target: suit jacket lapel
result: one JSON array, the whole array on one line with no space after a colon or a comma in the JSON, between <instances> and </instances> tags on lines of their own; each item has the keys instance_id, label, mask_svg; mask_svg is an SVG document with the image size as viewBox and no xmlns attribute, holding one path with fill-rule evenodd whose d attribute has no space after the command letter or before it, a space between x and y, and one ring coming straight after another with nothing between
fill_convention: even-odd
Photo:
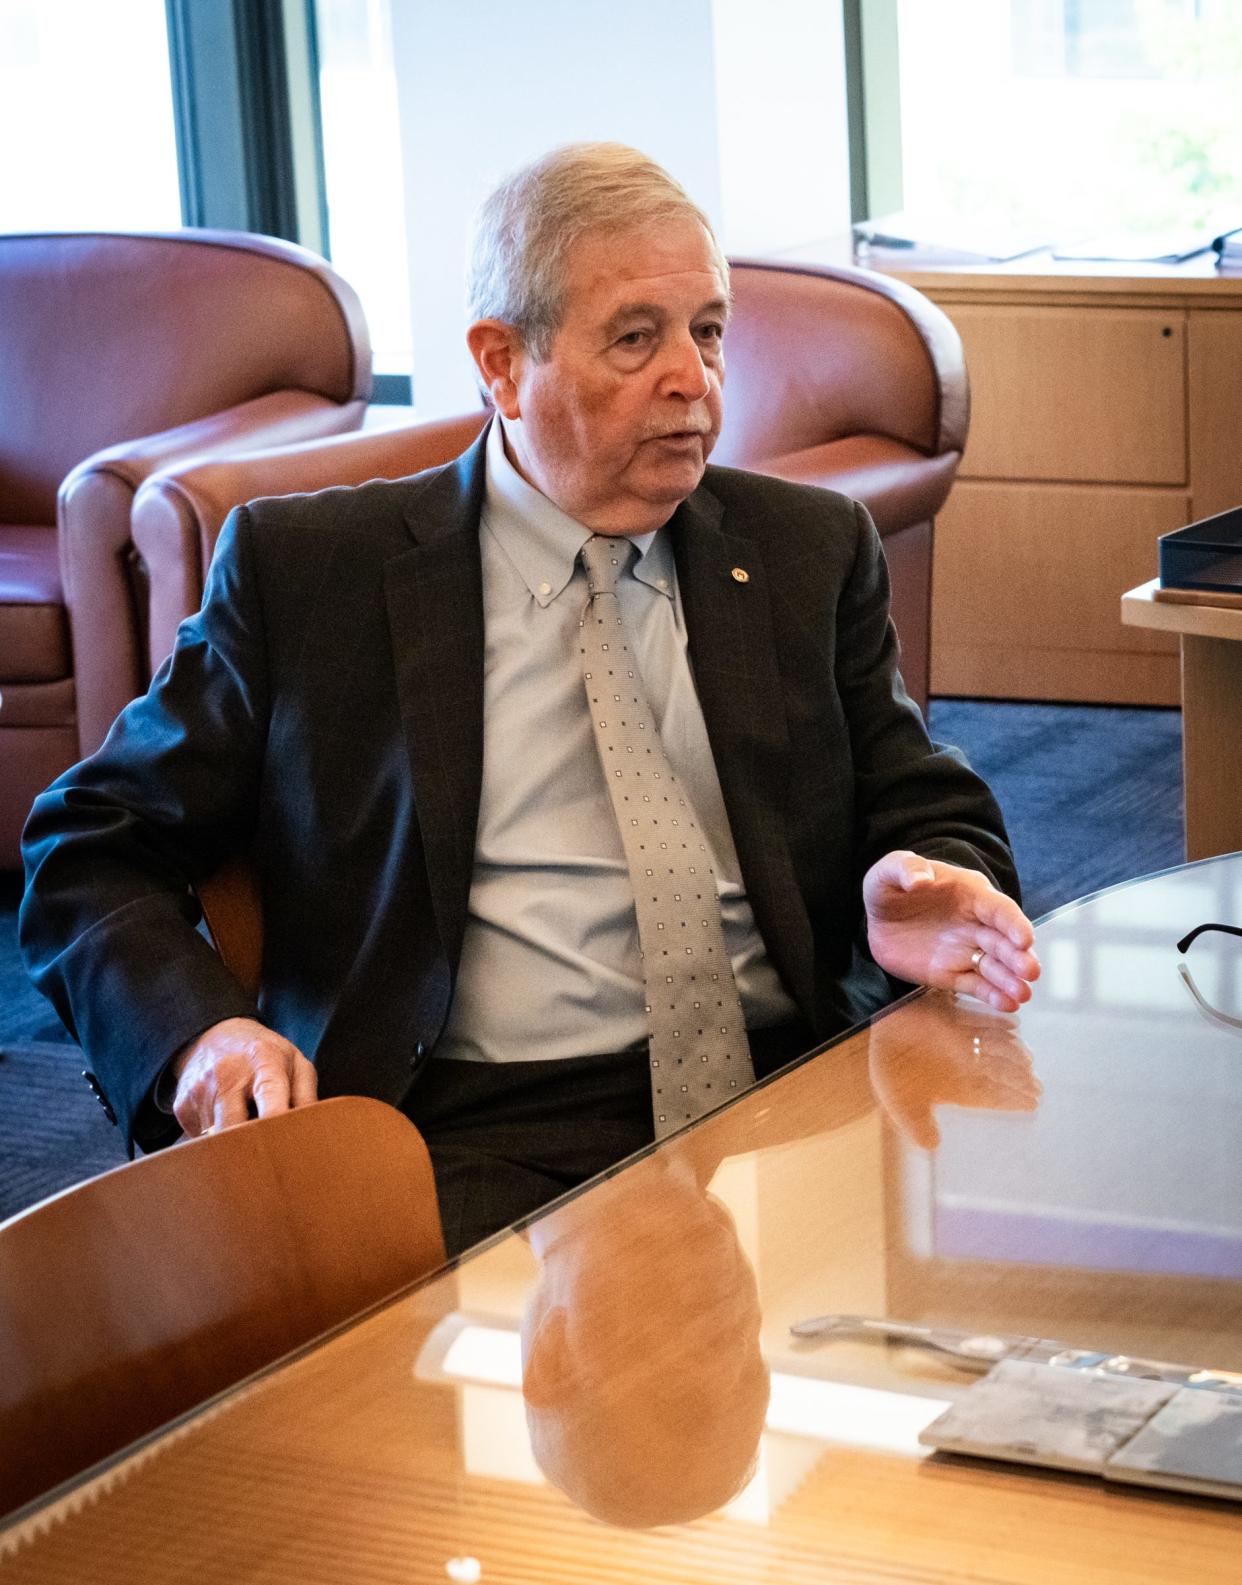
<instances>
[{"instance_id":1,"label":"suit jacket lapel","mask_svg":"<svg viewBox=\"0 0 1242 1585\"><path fill-rule=\"evenodd\" d=\"M485 434L462 458L416 486L406 509L406 523L416 544L385 564L388 617L401 717L437 927L449 962L455 965L459 955L472 876L483 763L484 616L478 525L483 500Z\"/></svg>"},{"instance_id":2,"label":"suit jacket lapel","mask_svg":"<svg viewBox=\"0 0 1242 1585\"><path fill-rule=\"evenodd\" d=\"M789 991L807 1014L814 1005L811 937L797 885L784 816L790 745L766 569L757 541L730 533L718 500L703 486L680 507L671 525L693 674L713 752L741 870L759 931Z\"/></svg>"}]
</instances>

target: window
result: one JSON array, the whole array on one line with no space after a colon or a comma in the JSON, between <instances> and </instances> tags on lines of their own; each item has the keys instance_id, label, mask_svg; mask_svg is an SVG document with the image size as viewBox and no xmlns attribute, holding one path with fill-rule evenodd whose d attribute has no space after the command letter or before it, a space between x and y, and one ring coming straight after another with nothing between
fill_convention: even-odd
<instances>
[{"instance_id":1,"label":"window","mask_svg":"<svg viewBox=\"0 0 1242 1585\"><path fill-rule=\"evenodd\" d=\"M162 229L179 227L181 216L164 0L0 0L0 215L0 230L21 231L52 229Z\"/></svg>"},{"instance_id":2,"label":"window","mask_svg":"<svg viewBox=\"0 0 1242 1585\"><path fill-rule=\"evenodd\" d=\"M331 263L358 291L371 331L378 373L409 375L412 364L404 183L389 0L316 0L319 83Z\"/></svg>"},{"instance_id":3,"label":"window","mask_svg":"<svg viewBox=\"0 0 1242 1585\"><path fill-rule=\"evenodd\" d=\"M1145 234L1183 231L1208 238L1214 231L1242 224L1242 7L1229 0L935 0L897 0L903 200L907 209L974 217L1043 230L1051 242L1118 232Z\"/></svg>"}]
</instances>

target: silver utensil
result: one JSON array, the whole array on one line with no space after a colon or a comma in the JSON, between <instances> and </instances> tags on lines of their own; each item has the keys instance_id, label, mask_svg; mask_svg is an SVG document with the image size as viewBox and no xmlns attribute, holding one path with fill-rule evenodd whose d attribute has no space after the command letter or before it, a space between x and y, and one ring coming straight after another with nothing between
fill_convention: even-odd
<instances>
[{"instance_id":1,"label":"silver utensil","mask_svg":"<svg viewBox=\"0 0 1242 1585\"><path fill-rule=\"evenodd\" d=\"M857 1338L924 1347L947 1357L961 1368L983 1372L1003 1358L1027 1358L1059 1368L1099 1374L1160 1381L1206 1390L1239 1392L1242 1388L1241 1373L1069 1347L1060 1342L1023 1335L979 1333L855 1315L824 1315L795 1323L789 1328L793 1336L804 1342Z\"/></svg>"},{"instance_id":2,"label":"silver utensil","mask_svg":"<svg viewBox=\"0 0 1242 1585\"><path fill-rule=\"evenodd\" d=\"M999 1360L1016 1353L1025 1352L1040 1342L1038 1338L969 1332L851 1315L826 1315L794 1323L789 1330L794 1336L804 1340L822 1340L828 1338L866 1337L927 1348L947 1356L964 1367L981 1370L989 1368Z\"/></svg>"}]
</instances>

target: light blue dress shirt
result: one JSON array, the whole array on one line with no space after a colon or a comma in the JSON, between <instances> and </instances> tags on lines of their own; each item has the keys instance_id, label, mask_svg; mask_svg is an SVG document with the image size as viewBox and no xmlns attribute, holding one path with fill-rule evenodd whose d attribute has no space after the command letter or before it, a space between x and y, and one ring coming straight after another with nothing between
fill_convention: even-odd
<instances>
[{"instance_id":1,"label":"light blue dress shirt","mask_svg":"<svg viewBox=\"0 0 1242 1585\"><path fill-rule=\"evenodd\" d=\"M480 527L485 617L484 761L482 791L468 916L454 1002L436 1055L479 1062L553 1059L632 1049L646 1040L645 993L631 883L595 743L579 661L577 631L587 596L586 574L576 558L591 533L523 479L506 456L501 420L495 420L487 442L485 502ZM749 1028L759 1028L796 1017L796 1010L770 963L746 897L703 717L692 678L671 543L664 529L632 538L640 557L617 589L623 616L667 756L690 796L713 854L725 935Z\"/></svg>"}]
</instances>

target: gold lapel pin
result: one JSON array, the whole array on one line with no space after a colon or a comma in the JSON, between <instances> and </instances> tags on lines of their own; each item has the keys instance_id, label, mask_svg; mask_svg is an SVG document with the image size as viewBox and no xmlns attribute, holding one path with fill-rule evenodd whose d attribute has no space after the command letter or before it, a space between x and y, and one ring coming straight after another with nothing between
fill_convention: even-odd
<instances>
[{"instance_id":1,"label":"gold lapel pin","mask_svg":"<svg viewBox=\"0 0 1242 1585\"><path fill-rule=\"evenodd\" d=\"M736 582L744 584L749 581L750 575L747 570L741 567L736 566L731 569L731 575Z\"/></svg>"}]
</instances>

